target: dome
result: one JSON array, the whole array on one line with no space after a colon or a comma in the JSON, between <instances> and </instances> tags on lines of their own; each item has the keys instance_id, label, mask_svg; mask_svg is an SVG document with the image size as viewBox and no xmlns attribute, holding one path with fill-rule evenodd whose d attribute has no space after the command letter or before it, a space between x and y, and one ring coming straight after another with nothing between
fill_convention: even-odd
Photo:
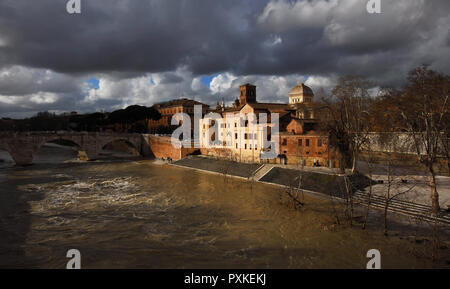
<instances>
[{"instance_id":1,"label":"dome","mask_svg":"<svg viewBox=\"0 0 450 289\"><path fill-rule=\"evenodd\" d=\"M289 94L291 97L291 95L294 96L300 95L305 96L314 96L313 92L311 88L307 86L302 83L300 83L292 89Z\"/></svg>"},{"instance_id":2,"label":"dome","mask_svg":"<svg viewBox=\"0 0 450 289\"><path fill-rule=\"evenodd\" d=\"M302 83L299 83L298 85L293 88L289 94L289 104L312 103L313 99L314 95L312 89Z\"/></svg>"}]
</instances>

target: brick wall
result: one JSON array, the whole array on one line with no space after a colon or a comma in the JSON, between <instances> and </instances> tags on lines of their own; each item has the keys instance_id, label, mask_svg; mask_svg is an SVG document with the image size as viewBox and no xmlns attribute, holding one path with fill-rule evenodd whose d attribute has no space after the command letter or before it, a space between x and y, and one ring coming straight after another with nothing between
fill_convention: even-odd
<instances>
[{"instance_id":1,"label":"brick wall","mask_svg":"<svg viewBox=\"0 0 450 289\"><path fill-rule=\"evenodd\" d=\"M286 158L287 164L293 164L295 165L300 164L300 161L303 160L303 164L307 166L313 166L315 160L320 166L329 166L329 161L328 140L326 136L310 135L280 135L280 155L284 155Z\"/></svg>"},{"instance_id":2,"label":"brick wall","mask_svg":"<svg viewBox=\"0 0 450 289\"><path fill-rule=\"evenodd\" d=\"M188 154L192 153L197 149L193 148L177 148L172 145L170 137L165 137L148 135L148 141L150 149L155 157L161 159L165 159L170 158L173 160L178 160L184 158Z\"/></svg>"}]
</instances>

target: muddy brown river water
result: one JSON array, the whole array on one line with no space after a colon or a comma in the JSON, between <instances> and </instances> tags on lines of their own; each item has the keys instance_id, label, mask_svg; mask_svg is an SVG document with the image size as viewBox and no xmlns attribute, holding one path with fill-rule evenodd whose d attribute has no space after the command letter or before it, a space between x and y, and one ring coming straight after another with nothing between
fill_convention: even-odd
<instances>
[{"instance_id":1,"label":"muddy brown river water","mask_svg":"<svg viewBox=\"0 0 450 289\"><path fill-rule=\"evenodd\" d=\"M36 160L36 164L28 167L12 167L8 161L1 163L0 172L0 268L65 268L68 259L64 256L68 250L74 248L81 252L82 268L365 268L367 261L366 252L373 247L381 251L383 268L428 268L434 266L429 259L412 254L414 243L397 237L384 237L375 227L365 231L347 227L332 229L333 218L329 201L306 196L306 206L298 212L279 202L278 187L250 182L156 163L148 160L126 161L66 162L76 157L73 151L48 147L42 149Z\"/></svg>"}]
</instances>

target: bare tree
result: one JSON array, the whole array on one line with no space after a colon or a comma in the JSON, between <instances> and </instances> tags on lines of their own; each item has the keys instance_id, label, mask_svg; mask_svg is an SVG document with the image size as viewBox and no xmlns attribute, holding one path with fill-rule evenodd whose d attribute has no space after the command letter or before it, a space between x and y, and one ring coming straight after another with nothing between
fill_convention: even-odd
<instances>
[{"instance_id":1,"label":"bare tree","mask_svg":"<svg viewBox=\"0 0 450 289\"><path fill-rule=\"evenodd\" d=\"M220 149L219 152L217 159L219 160L219 155L222 160L222 163L220 167L220 171L222 174L225 182L227 182L227 178L229 174L232 167L233 162L232 161L232 156L233 154L231 150L226 148L224 149Z\"/></svg>"},{"instance_id":2,"label":"bare tree","mask_svg":"<svg viewBox=\"0 0 450 289\"><path fill-rule=\"evenodd\" d=\"M374 153L372 149L371 141L370 139L367 143L366 150L367 156L365 160L366 162L368 172L367 174L369 178L369 191L367 195L367 205L365 211L364 219L362 229L365 230L368 221L370 208L372 199L373 189L373 181L374 159Z\"/></svg>"},{"instance_id":3,"label":"bare tree","mask_svg":"<svg viewBox=\"0 0 450 289\"><path fill-rule=\"evenodd\" d=\"M296 172L296 176L292 178L289 184L289 187L282 192L288 198L295 209L299 209L305 205L304 200L304 191L303 187L304 173L303 146L298 146L296 155L299 161L298 164L298 168Z\"/></svg>"},{"instance_id":4,"label":"bare tree","mask_svg":"<svg viewBox=\"0 0 450 289\"><path fill-rule=\"evenodd\" d=\"M409 144L407 139L396 133L388 133L386 134L381 134L373 140L383 147L385 156L382 165L386 178L384 192L383 221L384 234L388 235L388 214L389 208L394 200L411 192L414 188L416 184L407 185L407 181L398 176L398 171L400 168L395 157L404 156L398 152L405 152ZM404 157L400 157L401 162Z\"/></svg>"},{"instance_id":5,"label":"bare tree","mask_svg":"<svg viewBox=\"0 0 450 289\"><path fill-rule=\"evenodd\" d=\"M331 196L331 208L332 208L331 212L334 218L337 225L340 226L341 224L340 214L339 212L343 210L339 210L339 206L340 206L336 201L336 197L332 195Z\"/></svg>"},{"instance_id":6,"label":"bare tree","mask_svg":"<svg viewBox=\"0 0 450 289\"><path fill-rule=\"evenodd\" d=\"M395 167L393 163L393 158L390 157L388 152L388 156L385 161L385 167L387 180L386 181L386 187L384 197L383 223L384 235L388 236L388 211L391 204L394 200L412 191L415 186L414 184L409 186L406 188L398 184L403 183L395 175Z\"/></svg>"},{"instance_id":7,"label":"bare tree","mask_svg":"<svg viewBox=\"0 0 450 289\"><path fill-rule=\"evenodd\" d=\"M369 116L369 106L370 102L369 89L372 85L372 83L358 76L346 76L340 78L337 86L333 89L331 97L324 100L329 112L326 116L325 125L328 130L332 135L331 139L338 148L343 156L347 155L347 158L352 158L352 174L357 173L357 160L362 147L366 142L370 127ZM345 160L341 159L341 173L345 168Z\"/></svg>"},{"instance_id":8,"label":"bare tree","mask_svg":"<svg viewBox=\"0 0 450 289\"><path fill-rule=\"evenodd\" d=\"M295 178L290 182L289 187L284 190L284 195L288 197L288 199L295 209L299 209L305 205L304 201L304 197L302 185L302 176L300 173L300 176Z\"/></svg>"},{"instance_id":9,"label":"bare tree","mask_svg":"<svg viewBox=\"0 0 450 289\"><path fill-rule=\"evenodd\" d=\"M345 187L344 187L346 195L347 210L347 214L349 221L350 227L354 226L353 225L354 207L353 193L352 190L352 185L346 173L343 178L344 178L344 183Z\"/></svg>"},{"instance_id":10,"label":"bare tree","mask_svg":"<svg viewBox=\"0 0 450 289\"><path fill-rule=\"evenodd\" d=\"M426 65L410 71L408 79L408 84L404 90L398 94L397 102L402 120L403 127L411 136L416 154L420 163L427 169L429 176L429 181L432 209L434 214L439 214L440 209L439 200L439 196L436 184L436 174L435 167L439 161L439 157L444 155L446 146L442 144L449 140L447 136L450 116L449 115L449 77L428 69ZM447 153L447 162L448 160L448 151Z\"/></svg>"}]
</instances>

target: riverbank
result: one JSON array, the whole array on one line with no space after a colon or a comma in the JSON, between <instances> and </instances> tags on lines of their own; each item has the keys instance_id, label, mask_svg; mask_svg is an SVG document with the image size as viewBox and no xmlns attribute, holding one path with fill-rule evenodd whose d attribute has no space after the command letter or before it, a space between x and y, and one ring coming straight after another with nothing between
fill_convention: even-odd
<instances>
[{"instance_id":1,"label":"riverbank","mask_svg":"<svg viewBox=\"0 0 450 289\"><path fill-rule=\"evenodd\" d=\"M317 168L288 166L264 164L252 164L242 163L220 159L215 159L202 156L191 156L173 163L172 165L220 175L241 178L284 188L301 188L303 192L321 198L326 198L340 201L344 201L347 195L346 182L343 175L336 174L334 170L321 167ZM431 210L426 182L419 183L418 179L425 176L407 176L396 176L391 186L391 195L398 194L391 204L389 210L395 213L395 220L405 223L410 223L409 219L405 220L405 216L414 216L420 219L433 220L429 214ZM361 174L348 177L355 201L359 210L366 206L366 201L370 185L372 185L372 193L375 198L372 205L379 213L383 206L386 187L383 180L387 176L379 175L372 175L372 180ZM444 188L441 200L442 211L440 220L446 224L446 230L449 230L450 215L446 207L450 196L445 183L438 182L439 189ZM402 194L402 190L409 192Z\"/></svg>"},{"instance_id":2,"label":"riverbank","mask_svg":"<svg viewBox=\"0 0 450 289\"><path fill-rule=\"evenodd\" d=\"M232 161L196 156L191 156L172 163L175 165L195 169L202 171L209 172L237 177L246 178L250 178L254 173L261 165L259 164L255 164L241 163Z\"/></svg>"},{"instance_id":3,"label":"riverbank","mask_svg":"<svg viewBox=\"0 0 450 289\"><path fill-rule=\"evenodd\" d=\"M259 182L297 188L301 181L301 188L307 191L324 194L333 197L337 197L344 198L346 193L344 190L345 188L344 177L330 172L306 170L302 170L286 167L281 167L268 164L257 164L243 163L220 159L215 159L206 157L193 156L171 163L174 165L198 170L206 172L249 179ZM369 180L363 176L359 175L349 177L355 189L363 189L369 185ZM263 174L257 173L267 167ZM300 181L300 175L302 178Z\"/></svg>"}]
</instances>

